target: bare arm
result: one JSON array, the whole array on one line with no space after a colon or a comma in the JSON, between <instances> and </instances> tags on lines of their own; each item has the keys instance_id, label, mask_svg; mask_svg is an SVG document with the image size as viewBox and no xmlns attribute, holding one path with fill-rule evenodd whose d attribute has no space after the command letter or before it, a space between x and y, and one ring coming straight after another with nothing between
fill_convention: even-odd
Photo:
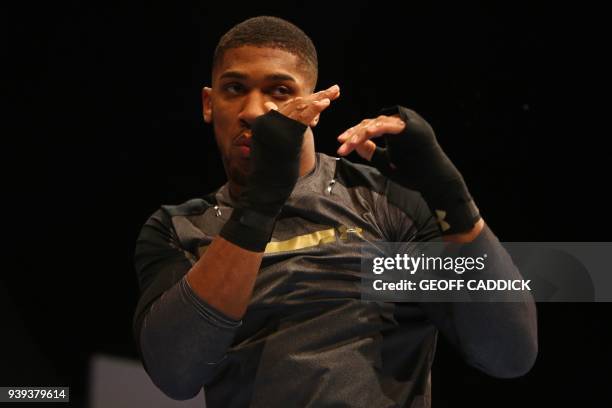
<instances>
[{"instance_id":1,"label":"bare arm","mask_svg":"<svg viewBox=\"0 0 612 408\"><path fill-rule=\"evenodd\" d=\"M205 253L187 274L186 278L194 292L212 306L233 319L240 319L244 314L251 297L254 284L263 256L263 252L253 252L242 248L220 237L216 237Z\"/></svg>"}]
</instances>

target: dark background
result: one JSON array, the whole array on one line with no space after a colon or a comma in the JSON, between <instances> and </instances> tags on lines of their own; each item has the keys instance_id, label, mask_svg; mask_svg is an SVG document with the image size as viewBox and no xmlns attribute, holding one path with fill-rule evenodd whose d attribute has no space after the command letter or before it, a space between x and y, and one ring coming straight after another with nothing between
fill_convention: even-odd
<instances>
[{"instance_id":1,"label":"dark background","mask_svg":"<svg viewBox=\"0 0 612 408\"><path fill-rule=\"evenodd\" d=\"M0 351L0 385L70 385L74 407L86 404L88 359L95 352L135 358L130 323L139 292L131 261L135 237L148 216L162 204L178 203L213 190L225 181L210 128L201 122L200 88L209 82L211 57L218 38L233 25L252 15L269 14L289 19L310 35L319 51L319 89L338 83L343 95L325 113L315 135L318 150L333 155L337 147L335 137L346 128L376 113L381 106L399 103L417 110L435 127L441 145L462 172L486 220L502 241L609 241L607 128L596 119L606 117L603 58L609 49L604 31L603 12L583 3L569 7L510 2L503 5L463 4L454 6L416 2L355 1L341 5L305 1L268 6L248 6L235 2L166 2L160 5L130 2L77 1L45 4L27 3L3 9L3 67L2 93L9 105L4 111L2 155L5 255L0 281L0 303L3 345ZM604 406L610 383L610 304L539 304L540 354L531 373L515 381L492 379L466 366L442 339L433 371L433 406Z\"/></svg>"}]
</instances>

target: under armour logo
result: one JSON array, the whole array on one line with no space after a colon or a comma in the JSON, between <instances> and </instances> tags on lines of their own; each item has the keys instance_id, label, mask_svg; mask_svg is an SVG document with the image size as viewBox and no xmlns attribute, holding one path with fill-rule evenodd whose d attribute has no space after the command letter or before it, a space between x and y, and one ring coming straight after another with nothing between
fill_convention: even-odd
<instances>
[{"instance_id":1,"label":"under armour logo","mask_svg":"<svg viewBox=\"0 0 612 408\"><path fill-rule=\"evenodd\" d=\"M450 224L448 223L444 220L447 214L446 211L440 210L435 210L437 218L437 220L443 232L446 231L451 228Z\"/></svg>"}]
</instances>

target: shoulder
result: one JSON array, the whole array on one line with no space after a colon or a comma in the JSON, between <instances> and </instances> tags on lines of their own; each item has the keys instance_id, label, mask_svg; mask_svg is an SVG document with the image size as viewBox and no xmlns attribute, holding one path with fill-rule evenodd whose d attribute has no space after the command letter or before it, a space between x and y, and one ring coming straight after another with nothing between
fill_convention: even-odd
<instances>
[{"instance_id":1,"label":"shoulder","mask_svg":"<svg viewBox=\"0 0 612 408\"><path fill-rule=\"evenodd\" d=\"M170 223L173 217L186 217L202 215L208 210L214 207L218 203L213 192L203 197L190 199L182 203L177 204L161 205L148 219L147 223L154 222Z\"/></svg>"},{"instance_id":2,"label":"shoulder","mask_svg":"<svg viewBox=\"0 0 612 408\"><path fill-rule=\"evenodd\" d=\"M203 230L204 219L212 218L208 215L215 212L214 209L217 203L214 193L203 197L191 199L179 204L167 205L163 205L154 212L145 222L140 232L139 241L163 238L165 241L174 242L184 242L186 237L192 238L196 236L201 237L205 234Z\"/></svg>"},{"instance_id":3,"label":"shoulder","mask_svg":"<svg viewBox=\"0 0 612 408\"><path fill-rule=\"evenodd\" d=\"M217 204L214 194L210 194L201 198L194 198L176 205L162 205L159 211L163 212L171 217L180 216L194 216L201 215L209 209Z\"/></svg>"}]
</instances>

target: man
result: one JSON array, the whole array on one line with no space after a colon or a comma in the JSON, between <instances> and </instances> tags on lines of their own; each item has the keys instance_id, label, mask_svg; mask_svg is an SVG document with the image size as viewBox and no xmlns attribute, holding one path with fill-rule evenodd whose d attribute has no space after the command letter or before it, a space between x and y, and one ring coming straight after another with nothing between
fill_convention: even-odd
<instances>
[{"instance_id":1,"label":"man","mask_svg":"<svg viewBox=\"0 0 612 408\"><path fill-rule=\"evenodd\" d=\"M164 206L145 223L137 242L135 262L142 292L135 316L134 333L146 369L156 385L173 399L192 398L205 386L208 407L297 407L314 406L386 407L430 405L430 372L438 329L443 332L471 364L494 376L512 377L524 374L533 364L537 351L535 307L530 297L515 303L401 303L363 302L360 298L360 244L375 241L427 241L439 239L473 243L487 252L499 278L520 277L510 258L481 218L460 174L441 150L429 125L418 114L399 106L374 119L366 119L339 136L339 156L355 150L381 170L314 152L313 130L324 110L341 95L337 85L313 94L317 77L317 54L309 38L294 25L274 17L256 17L234 27L221 38L213 58L212 86L203 89L204 120L212 125L229 181L212 195L176 206ZM388 150L377 148L371 138L385 136Z\"/></svg>"}]
</instances>

